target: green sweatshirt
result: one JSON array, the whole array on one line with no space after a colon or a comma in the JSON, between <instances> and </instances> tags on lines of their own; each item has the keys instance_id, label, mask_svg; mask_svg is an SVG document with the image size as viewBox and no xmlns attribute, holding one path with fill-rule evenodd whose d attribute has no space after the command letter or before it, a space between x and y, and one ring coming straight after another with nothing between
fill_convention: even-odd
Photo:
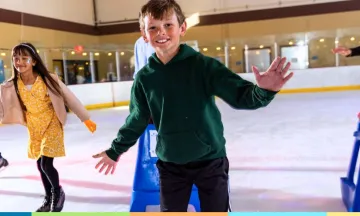
<instances>
[{"instance_id":1,"label":"green sweatshirt","mask_svg":"<svg viewBox=\"0 0 360 216\"><path fill-rule=\"evenodd\" d=\"M158 158L163 161L184 164L191 162L212 159L226 156L224 130L220 113L215 103L215 95L222 99L235 109L243 109L252 110L267 106L277 93L260 88L252 83L243 79L231 71L217 60L203 55L187 45L181 45L178 53L171 61L164 65L155 54L151 56L147 65L139 71L133 83L130 102L130 113L125 123L118 132L117 138L112 143L111 148L106 151L107 155L113 160L117 160L119 156L133 146L146 128L151 117L158 132L156 151Z\"/></svg>"}]
</instances>

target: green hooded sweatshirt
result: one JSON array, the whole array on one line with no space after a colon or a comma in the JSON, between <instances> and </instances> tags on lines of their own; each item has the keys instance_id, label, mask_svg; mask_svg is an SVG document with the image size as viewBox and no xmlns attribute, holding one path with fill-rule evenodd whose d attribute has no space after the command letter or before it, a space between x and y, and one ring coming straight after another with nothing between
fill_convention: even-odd
<instances>
[{"instance_id":1,"label":"green hooded sweatshirt","mask_svg":"<svg viewBox=\"0 0 360 216\"><path fill-rule=\"evenodd\" d=\"M180 45L179 51L170 62L164 65L157 57L155 53L149 58L149 63L138 72L132 86L130 104L130 113L125 123L118 131L117 138L113 140L111 147L106 152L111 159L115 160L135 144L138 139L143 133L148 125L151 117L158 132L156 152L159 159L165 162L172 162L178 164L184 164L197 161L213 159L226 156L224 130L221 115L215 103L215 96L219 97L235 109L243 109L252 110L267 106L274 97L277 92L269 91L261 88L235 74L217 60L203 55L187 45Z\"/></svg>"}]
</instances>

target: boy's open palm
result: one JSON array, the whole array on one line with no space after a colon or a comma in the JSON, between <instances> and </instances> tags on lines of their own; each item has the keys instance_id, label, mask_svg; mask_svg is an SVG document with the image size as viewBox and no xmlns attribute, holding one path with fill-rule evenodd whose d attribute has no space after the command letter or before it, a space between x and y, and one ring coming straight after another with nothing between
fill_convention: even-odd
<instances>
[{"instance_id":1,"label":"boy's open palm","mask_svg":"<svg viewBox=\"0 0 360 216\"><path fill-rule=\"evenodd\" d=\"M253 72L254 72L257 83L259 87L267 90L274 91L279 91L289 79L293 76L293 72L292 72L287 75L286 75L292 63L288 62L284 68L284 65L286 61L286 60L285 56L284 58L277 57L272 63L266 72L262 74L261 75L259 71L254 65L252 68Z\"/></svg>"},{"instance_id":2,"label":"boy's open palm","mask_svg":"<svg viewBox=\"0 0 360 216\"><path fill-rule=\"evenodd\" d=\"M109 158L105 152L102 152L92 156L94 157L92 158L102 158L97 164L95 167L95 169L98 169L101 165L101 167L99 171L101 174L103 170L106 169L105 174L105 175L109 174L110 171L112 175L113 174L114 174L116 168L117 162Z\"/></svg>"}]
</instances>

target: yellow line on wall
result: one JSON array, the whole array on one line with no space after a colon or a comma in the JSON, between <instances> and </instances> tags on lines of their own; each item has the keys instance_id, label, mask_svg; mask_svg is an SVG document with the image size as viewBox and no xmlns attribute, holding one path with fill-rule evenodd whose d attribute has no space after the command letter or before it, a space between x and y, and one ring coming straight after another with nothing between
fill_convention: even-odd
<instances>
[{"instance_id":1,"label":"yellow line on wall","mask_svg":"<svg viewBox=\"0 0 360 216\"><path fill-rule=\"evenodd\" d=\"M323 87L307 88L289 89L285 89L280 91L279 93L287 94L292 93L314 93L321 92L340 91L345 91L360 90L360 85L356 85L352 86L335 86Z\"/></svg>"},{"instance_id":2,"label":"yellow line on wall","mask_svg":"<svg viewBox=\"0 0 360 216\"><path fill-rule=\"evenodd\" d=\"M345 91L360 90L360 85L355 85L357 86L335 86L325 87L307 88L287 89L282 90L278 93L282 94L286 94L303 93L313 93L322 92L341 91ZM128 106L130 102L131 101L119 101L121 102L110 103L96 104L84 106L87 108L85 109L91 110L107 108L123 106Z\"/></svg>"},{"instance_id":3,"label":"yellow line on wall","mask_svg":"<svg viewBox=\"0 0 360 216\"><path fill-rule=\"evenodd\" d=\"M121 102L110 103L94 104L90 105L86 105L85 108L88 110L92 110L108 108L115 107L124 106L128 106L130 103L130 101L119 101Z\"/></svg>"}]
</instances>

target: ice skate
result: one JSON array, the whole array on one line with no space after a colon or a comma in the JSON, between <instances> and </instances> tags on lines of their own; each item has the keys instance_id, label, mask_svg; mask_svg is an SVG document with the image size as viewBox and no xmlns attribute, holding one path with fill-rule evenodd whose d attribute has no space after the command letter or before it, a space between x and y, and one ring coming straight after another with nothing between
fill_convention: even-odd
<instances>
[{"instance_id":1,"label":"ice skate","mask_svg":"<svg viewBox=\"0 0 360 216\"><path fill-rule=\"evenodd\" d=\"M65 194L62 188L63 187L60 187L57 189L52 188L51 193L52 191L51 203L50 212L61 212L63 208L65 200Z\"/></svg>"},{"instance_id":2,"label":"ice skate","mask_svg":"<svg viewBox=\"0 0 360 216\"><path fill-rule=\"evenodd\" d=\"M8 161L4 158L0 158L0 169L7 167L9 165Z\"/></svg>"},{"instance_id":3,"label":"ice skate","mask_svg":"<svg viewBox=\"0 0 360 216\"><path fill-rule=\"evenodd\" d=\"M50 212L51 206L51 197L50 195L46 195L43 202L42 206L37 209L36 212Z\"/></svg>"}]
</instances>

